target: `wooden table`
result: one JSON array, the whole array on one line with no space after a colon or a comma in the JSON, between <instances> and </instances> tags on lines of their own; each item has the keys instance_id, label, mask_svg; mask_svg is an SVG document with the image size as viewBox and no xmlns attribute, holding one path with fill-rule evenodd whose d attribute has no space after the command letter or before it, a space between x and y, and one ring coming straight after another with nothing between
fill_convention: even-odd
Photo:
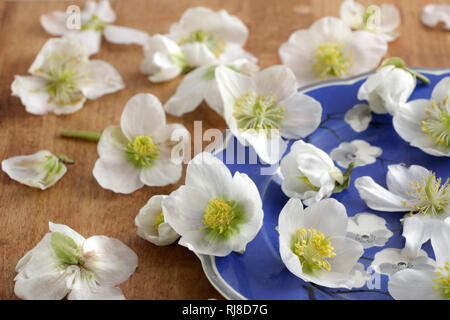
<instances>
[{"instance_id":1,"label":"wooden table","mask_svg":"<svg viewBox=\"0 0 450 320\"><path fill-rule=\"evenodd\" d=\"M25 75L35 57L49 36L39 25L39 15L55 10L65 10L69 4L83 5L83 1L2 1L0 5L1 24L0 33L0 65L1 75L0 98L0 159L27 154L46 149L56 153L63 153L75 159L77 164L69 167L66 176L53 187L45 191L27 187L12 180L4 173L0 172L0 299L14 299L15 264L29 249L33 248L48 230L48 221L68 225L86 237L94 235L105 235L119 239L134 250L139 258L139 267L133 276L121 286L127 299L204 299L221 297L204 276L199 260L192 252L176 244L166 247L158 247L136 236L134 217L152 195L169 193L180 185L158 188L145 187L130 195L120 195L101 188L92 176L92 169L97 158L96 143L61 139L57 135L60 128L82 129L100 131L108 125L118 124L125 102L136 93L152 92L164 103L175 91L180 79L162 84L152 84L138 71L143 55L140 47L114 45L103 41L101 51L95 57L112 63L118 70L126 83L126 89L87 103L81 111L65 116L46 115L36 116L27 113L17 97L11 97L10 86L15 74ZM187 8L202 5L218 10L224 8L241 19L249 27L250 33L246 48L259 59L261 68L279 63L278 48L294 30L305 28L324 15L338 16L341 1L319 0L211 0L207 1L171 0L110 0L117 13L116 24L144 30L152 34L167 32L171 23L176 21ZM401 56L411 66L450 67L450 32L425 28L418 19L426 0L395 1L401 12L400 38L389 46L389 56ZM192 133L194 120L202 120L203 130L211 128L225 129L225 122L204 104L199 109L180 118L168 116L168 122L183 122ZM432 2L450 4L449 0Z\"/></svg>"}]
</instances>

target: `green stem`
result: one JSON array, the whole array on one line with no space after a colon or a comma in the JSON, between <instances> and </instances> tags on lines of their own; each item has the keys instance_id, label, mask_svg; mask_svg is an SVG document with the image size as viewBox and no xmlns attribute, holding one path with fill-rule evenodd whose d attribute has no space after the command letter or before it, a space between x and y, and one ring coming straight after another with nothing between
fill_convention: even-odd
<instances>
[{"instance_id":1,"label":"green stem","mask_svg":"<svg viewBox=\"0 0 450 320\"><path fill-rule=\"evenodd\" d=\"M56 156L59 160L65 164L74 164L75 162L74 160L63 154L57 154Z\"/></svg>"},{"instance_id":2,"label":"green stem","mask_svg":"<svg viewBox=\"0 0 450 320\"><path fill-rule=\"evenodd\" d=\"M60 132L60 136L68 138L84 139L85 140L98 142L101 136L101 133L94 132L90 131L76 130L61 129Z\"/></svg>"},{"instance_id":3,"label":"green stem","mask_svg":"<svg viewBox=\"0 0 450 320\"><path fill-rule=\"evenodd\" d=\"M406 68L405 66L405 70L409 72L423 83L425 84L429 84L430 82L430 80L425 76L409 68Z\"/></svg>"}]
</instances>

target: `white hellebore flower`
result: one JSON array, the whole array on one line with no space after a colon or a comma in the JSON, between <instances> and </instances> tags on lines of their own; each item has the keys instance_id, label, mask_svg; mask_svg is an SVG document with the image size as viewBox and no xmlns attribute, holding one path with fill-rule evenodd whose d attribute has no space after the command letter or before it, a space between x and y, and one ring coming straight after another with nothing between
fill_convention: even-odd
<instances>
[{"instance_id":1,"label":"white hellebore flower","mask_svg":"<svg viewBox=\"0 0 450 320\"><path fill-rule=\"evenodd\" d=\"M297 139L308 136L319 126L322 110L320 103L314 99L297 91L295 76L290 69L284 66L279 65L270 67L260 72L255 77L249 77L234 71L227 67L221 66L216 69L216 79L223 102L225 120L230 130L242 145L251 145L263 162L271 164L278 162L286 150L286 144L282 137L289 139Z\"/></svg>"},{"instance_id":2,"label":"white hellebore flower","mask_svg":"<svg viewBox=\"0 0 450 320\"><path fill-rule=\"evenodd\" d=\"M174 95L165 103L165 112L176 116L180 116L196 109L204 99L214 111L223 116L223 102L219 91L215 74L215 70L220 64L213 64L199 67L193 71L184 76ZM253 76L259 69L257 65L246 59L238 59L224 66L248 76Z\"/></svg>"},{"instance_id":3,"label":"white hellebore flower","mask_svg":"<svg viewBox=\"0 0 450 320\"><path fill-rule=\"evenodd\" d=\"M292 145L290 151L281 161L280 167L283 178L282 186L282 191L289 197L295 197L301 199L308 206L323 199L331 196L337 186L344 186L341 190L345 189L345 184L348 184L349 172L345 175L334 165L333 161L325 152L311 144L299 140Z\"/></svg>"},{"instance_id":4,"label":"white hellebore flower","mask_svg":"<svg viewBox=\"0 0 450 320\"><path fill-rule=\"evenodd\" d=\"M379 35L365 31L357 31L353 32L344 22L339 19L332 17L324 17L313 23L309 29L299 30L295 32L290 36L289 40L280 47L279 52L283 64L292 69L296 76L299 86L301 86L325 79L342 78L366 72L376 67L387 51L387 42Z\"/></svg>"},{"instance_id":5,"label":"white hellebore flower","mask_svg":"<svg viewBox=\"0 0 450 320\"><path fill-rule=\"evenodd\" d=\"M394 116L393 121L394 128L399 135L412 146L417 147L426 153L435 156L443 156L450 157L450 104L449 100L450 92L450 77L446 77L437 84L432 91L431 100L421 99L411 101L400 107Z\"/></svg>"},{"instance_id":6,"label":"white hellebore flower","mask_svg":"<svg viewBox=\"0 0 450 320\"><path fill-rule=\"evenodd\" d=\"M429 4L424 7L422 11L421 19L424 24L430 27L435 27L439 23L443 23L445 29L450 30L450 5L445 5Z\"/></svg>"},{"instance_id":7,"label":"white hellebore flower","mask_svg":"<svg viewBox=\"0 0 450 320\"><path fill-rule=\"evenodd\" d=\"M107 62L100 60L89 60L85 49L76 38L52 38L47 41L29 69L32 76L16 76L11 86L12 95L20 98L27 111L33 114L44 114L51 111L57 114L66 114L75 112L82 108L86 99L96 99L106 94L115 92L124 88L123 80L115 68Z\"/></svg>"},{"instance_id":8,"label":"white hellebore flower","mask_svg":"<svg viewBox=\"0 0 450 320\"><path fill-rule=\"evenodd\" d=\"M433 271L428 268L423 270L417 269L407 269L397 272L391 276L388 285L388 289L393 298L399 300L450 300L450 218L448 218L437 227L431 235L431 243L436 259L436 266Z\"/></svg>"},{"instance_id":9,"label":"white hellebore flower","mask_svg":"<svg viewBox=\"0 0 450 320\"><path fill-rule=\"evenodd\" d=\"M379 7L375 5L371 5L366 8L362 5L352 0L346 0L341 4L340 11L340 17L348 26L355 30L363 30L382 35L389 42L394 40L400 35L395 30L400 26L400 13L396 6L384 3Z\"/></svg>"},{"instance_id":10,"label":"white hellebore flower","mask_svg":"<svg viewBox=\"0 0 450 320\"><path fill-rule=\"evenodd\" d=\"M375 246L384 246L385 244L393 234L386 226L386 222L384 219L373 214L363 212L349 218L347 230L347 237L351 238L361 243L365 249Z\"/></svg>"},{"instance_id":11,"label":"white hellebore flower","mask_svg":"<svg viewBox=\"0 0 450 320\"><path fill-rule=\"evenodd\" d=\"M69 300L94 300L125 299L120 288L115 287L128 279L134 272L138 264L138 258L134 252L119 240L103 236L93 236L86 239L70 228L61 224L54 224L50 222L49 226L50 232L46 234L42 240L19 261L16 267L17 275L15 279L15 293L19 298L35 300L39 299L52 300L63 299L66 295Z\"/></svg>"},{"instance_id":12,"label":"white hellebore flower","mask_svg":"<svg viewBox=\"0 0 450 320\"><path fill-rule=\"evenodd\" d=\"M167 124L164 111L158 99L153 94L137 94L128 101L122 113L120 126L110 126L103 131L98 146L98 152L100 157L97 161L93 170L93 174L97 181L103 188L111 190L117 193L131 193L145 185L150 186L163 186L175 183L182 177L182 167L180 151L184 150L185 144L189 142L189 133L183 125L177 124Z\"/></svg>"},{"instance_id":13,"label":"white hellebore flower","mask_svg":"<svg viewBox=\"0 0 450 320\"><path fill-rule=\"evenodd\" d=\"M355 186L358 191L360 196L369 208L380 211L403 212L417 213L419 217L426 220L430 218L440 220L444 219L450 215L450 197L449 186L450 178L445 181L443 181L432 172L423 167L417 165L413 165L409 167L402 165L389 165L386 179L387 185L387 189L378 184L369 176L359 177L355 182Z\"/></svg>"},{"instance_id":14,"label":"white hellebore flower","mask_svg":"<svg viewBox=\"0 0 450 320\"><path fill-rule=\"evenodd\" d=\"M244 251L247 245L257 234L263 224L263 214L261 197L255 184L247 175L237 172L232 176L229 170L224 163L209 153L202 152L190 161L187 167L185 184L173 192L162 202L164 217L169 224L181 237L179 244L199 254L219 256L226 256L233 251L238 252Z\"/></svg>"},{"instance_id":15,"label":"white hellebore flower","mask_svg":"<svg viewBox=\"0 0 450 320\"><path fill-rule=\"evenodd\" d=\"M305 281L314 283L322 286L334 288L344 287L349 289L353 287L355 283L354 267L365 250L359 242L346 237L348 219L345 207L339 202L334 199L324 199L304 209L300 200L292 197L284 207L279 216L278 226L280 251L281 259L290 272Z\"/></svg>"},{"instance_id":16,"label":"white hellebore flower","mask_svg":"<svg viewBox=\"0 0 450 320\"><path fill-rule=\"evenodd\" d=\"M416 85L416 80L412 74L402 68L398 68L393 65L388 65L383 67L373 74L369 76L365 82L361 86L358 92L358 99L368 101L371 111L378 114L383 114L388 113L392 115L404 104L405 104L412 93Z\"/></svg>"},{"instance_id":17,"label":"white hellebore flower","mask_svg":"<svg viewBox=\"0 0 450 320\"><path fill-rule=\"evenodd\" d=\"M1 164L2 170L12 179L26 185L44 190L54 185L66 173L67 169L62 160L58 156L54 155L48 151L40 151L34 154L23 156L18 156L3 160Z\"/></svg>"},{"instance_id":18,"label":"white hellebore flower","mask_svg":"<svg viewBox=\"0 0 450 320\"><path fill-rule=\"evenodd\" d=\"M141 209L135 219L135 223L138 228L137 233L140 237L158 246L163 246L171 244L177 240L179 236L167 222L165 219L162 207L162 201L168 196L162 195L157 195L150 198L146 205Z\"/></svg>"},{"instance_id":19,"label":"white hellebore flower","mask_svg":"<svg viewBox=\"0 0 450 320\"><path fill-rule=\"evenodd\" d=\"M71 11L69 7L67 12L59 11L55 11L48 14L42 15L40 19L42 27L49 33L56 36L60 36L73 37L79 39L85 47L89 56L98 52L100 48L102 33L109 42L124 44L138 44L143 45L148 37L148 33L126 27L114 26L110 24L116 20L116 14L110 5L109 0L102 0L98 2L94 1L87 1L85 7L81 12Z\"/></svg>"},{"instance_id":20,"label":"white hellebore flower","mask_svg":"<svg viewBox=\"0 0 450 320\"><path fill-rule=\"evenodd\" d=\"M382 149L371 145L367 141L357 139L350 142L342 142L338 147L333 149L330 153L330 157L340 165L341 167L346 168L352 163L353 163L355 167L365 166L376 162L376 158L382 154Z\"/></svg>"}]
</instances>

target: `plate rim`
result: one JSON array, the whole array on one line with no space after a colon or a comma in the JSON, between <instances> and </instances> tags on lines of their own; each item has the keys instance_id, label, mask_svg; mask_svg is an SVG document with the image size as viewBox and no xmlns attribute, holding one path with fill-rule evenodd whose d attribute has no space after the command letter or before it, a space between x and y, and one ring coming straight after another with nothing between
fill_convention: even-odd
<instances>
[{"instance_id":1,"label":"plate rim","mask_svg":"<svg viewBox=\"0 0 450 320\"><path fill-rule=\"evenodd\" d=\"M218 271L215 262L215 256L199 254L195 253L201 263L205 275L213 287L227 300L250 300L241 294L225 281ZM333 79L316 82L300 87L297 91L301 93L325 87L331 85L349 85L361 80L375 73L377 71L371 71L343 79ZM428 73L428 74L439 75L446 73L450 73L450 67L439 68L419 67L410 67L413 71ZM213 154L216 154L223 150L226 143L210 149ZM225 140L229 138L226 133L226 129L222 134Z\"/></svg>"}]
</instances>

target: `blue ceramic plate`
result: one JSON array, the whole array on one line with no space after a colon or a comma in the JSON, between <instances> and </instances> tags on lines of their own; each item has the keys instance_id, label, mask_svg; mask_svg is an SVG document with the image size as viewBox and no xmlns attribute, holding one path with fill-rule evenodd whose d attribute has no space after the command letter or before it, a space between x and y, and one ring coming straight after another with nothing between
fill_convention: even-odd
<instances>
[{"instance_id":1,"label":"blue ceramic plate","mask_svg":"<svg viewBox=\"0 0 450 320\"><path fill-rule=\"evenodd\" d=\"M233 253L225 257L199 256L206 275L215 288L227 299L392 299L387 291L388 276L371 273L372 279L378 279L378 285L369 284L357 289L330 289L309 284L296 277L286 269L279 255L278 233L275 228L278 223L278 215L288 199L282 192L276 168L260 164L238 164L244 163L243 159L236 159L236 148L244 148L247 156L254 156L254 152L239 145L234 137L227 142L227 148L216 153L217 157L223 160L227 157L234 159L233 164L227 164L232 173L236 171L246 173L257 185L263 201L264 221L262 228L253 241L249 243L244 254ZM387 227L393 234L384 246L374 246L366 249L360 261L367 269L371 264L375 254L386 247L395 248L404 248L404 241L400 221L402 213L377 212L369 209L360 198L353 184L356 178L368 175L380 184L385 185L387 169L387 165L403 163L407 165L418 164L436 172L443 178L450 176L449 159L445 157L434 157L426 154L419 149L412 147L398 136L392 125L392 117L388 115L374 115L368 129L360 133L355 132L344 120L344 113L358 103L364 103L357 99L357 91L369 74L365 74L351 79L324 82L300 89L300 91L318 100L323 108L322 124L306 140L328 153L342 142L361 139L382 149L382 153L373 164L355 168L352 175L352 182L346 191L332 196L345 205L349 217L361 212L369 212L385 219ZM421 98L429 99L434 86L443 78L450 75L450 69L414 69L429 77L432 82L428 85L419 84L409 100ZM434 258L430 244L426 243L424 247L430 258ZM274 172L272 175L261 175L261 169Z\"/></svg>"}]
</instances>

